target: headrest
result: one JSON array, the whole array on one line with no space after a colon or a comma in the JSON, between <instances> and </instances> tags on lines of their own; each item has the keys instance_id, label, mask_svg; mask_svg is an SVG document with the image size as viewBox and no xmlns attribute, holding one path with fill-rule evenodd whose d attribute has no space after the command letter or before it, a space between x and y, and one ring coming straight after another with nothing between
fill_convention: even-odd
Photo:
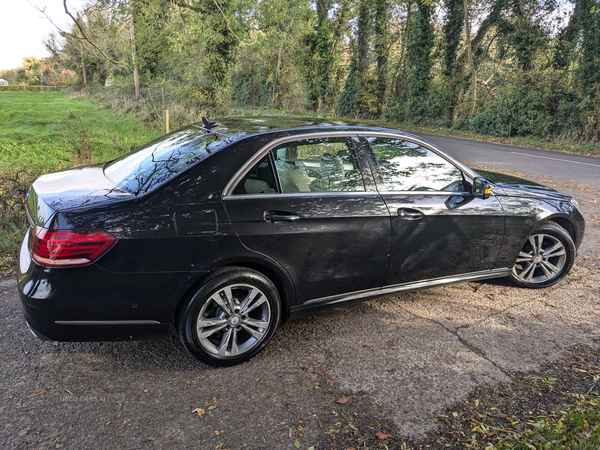
<instances>
[{"instance_id":1,"label":"headrest","mask_svg":"<svg viewBox=\"0 0 600 450\"><path fill-rule=\"evenodd\" d=\"M297 159L297 147L287 147L286 150L285 157L285 161L287 162L294 163Z\"/></svg>"}]
</instances>

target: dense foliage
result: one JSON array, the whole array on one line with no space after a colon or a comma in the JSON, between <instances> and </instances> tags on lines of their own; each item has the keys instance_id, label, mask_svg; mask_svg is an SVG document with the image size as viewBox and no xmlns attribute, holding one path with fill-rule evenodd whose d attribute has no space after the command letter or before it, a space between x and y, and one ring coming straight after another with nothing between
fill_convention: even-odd
<instances>
[{"instance_id":1,"label":"dense foliage","mask_svg":"<svg viewBox=\"0 0 600 450\"><path fill-rule=\"evenodd\" d=\"M233 105L315 111L353 117L378 118L459 128L497 136L532 136L547 139L598 142L600 130L600 6L597 0L443 0L195 0L91 0L83 10L72 14L77 23L47 40L56 64L79 74L79 84L104 83L107 78L113 79L121 95L135 96L134 79L139 79L140 102L160 104L153 109L158 114L162 109L203 110L217 115Z\"/></svg>"}]
</instances>

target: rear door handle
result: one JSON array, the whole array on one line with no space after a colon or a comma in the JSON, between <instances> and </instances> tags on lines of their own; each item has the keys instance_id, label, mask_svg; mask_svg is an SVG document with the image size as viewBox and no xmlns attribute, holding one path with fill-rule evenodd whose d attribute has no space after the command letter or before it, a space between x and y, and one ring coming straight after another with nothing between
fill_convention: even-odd
<instances>
[{"instance_id":1,"label":"rear door handle","mask_svg":"<svg viewBox=\"0 0 600 450\"><path fill-rule=\"evenodd\" d=\"M273 223L288 222L294 222L300 220L300 216L293 214L286 213L270 212L266 211L264 214L264 221Z\"/></svg>"},{"instance_id":2,"label":"rear door handle","mask_svg":"<svg viewBox=\"0 0 600 450\"><path fill-rule=\"evenodd\" d=\"M398 211L398 215L401 219L406 220L411 220L411 221L423 219L424 215L422 212L414 210L404 209L399 209Z\"/></svg>"}]
</instances>

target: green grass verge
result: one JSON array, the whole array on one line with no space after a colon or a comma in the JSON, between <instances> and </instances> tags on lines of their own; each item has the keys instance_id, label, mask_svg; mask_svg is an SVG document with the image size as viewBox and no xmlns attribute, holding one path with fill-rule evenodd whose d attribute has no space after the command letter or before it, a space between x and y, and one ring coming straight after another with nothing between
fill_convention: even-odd
<instances>
[{"instance_id":1,"label":"green grass verge","mask_svg":"<svg viewBox=\"0 0 600 450\"><path fill-rule=\"evenodd\" d=\"M583 395L573 396L573 403L564 405L552 412L543 414L530 421L531 428L521 434L515 433L510 437L499 438L497 444L488 448L496 450L537 449L542 450L579 449L584 450L600 449L600 397L593 398Z\"/></svg>"},{"instance_id":2,"label":"green grass verge","mask_svg":"<svg viewBox=\"0 0 600 450\"><path fill-rule=\"evenodd\" d=\"M91 147L91 160L97 162L109 160L159 136L161 132L148 127L133 115L118 114L98 108L94 103L88 100L74 100L59 92L0 92L0 164L3 170L20 170L25 169L38 172L70 167L79 162L82 144L88 139ZM88 137L81 136L84 132Z\"/></svg>"},{"instance_id":3,"label":"green grass verge","mask_svg":"<svg viewBox=\"0 0 600 450\"><path fill-rule=\"evenodd\" d=\"M131 150L161 135L160 131L149 127L132 114L117 114L99 107L89 100L75 100L60 92L21 92L0 92L0 274L9 274L14 270L18 249L25 225L25 219L22 201L29 186L34 179L44 173L89 163L107 161Z\"/></svg>"}]
</instances>

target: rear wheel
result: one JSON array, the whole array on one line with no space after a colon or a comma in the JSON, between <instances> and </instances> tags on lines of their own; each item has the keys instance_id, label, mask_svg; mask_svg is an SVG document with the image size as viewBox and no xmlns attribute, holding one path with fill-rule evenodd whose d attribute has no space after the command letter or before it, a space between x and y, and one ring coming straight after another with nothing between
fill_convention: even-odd
<instances>
[{"instance_id":1,"label":"rear wheel","mask_svg":"<svg viewBox=\"0 0 600 450\"><path fill-rule=\"evenodd\" d=\"M576 251L572 238L566 230L554 223L549 223L540 226L529 236L517 258L510 276L511 281L517 286L531 288L541 288L551 286L557 283L567 275L573 264Z\"/></svg>"},{"instance_id":2,"label":"rear wheel","mask_svg":"<svg viewBox=\"0 0 600 450\"><path fill-rule=\"evenodd\" d=\"M280 300L276 289L272 282L258 271L242 268L225 268L208 277L203 284L187 301L177 319L178 332L185 347L196 358L207 364L215 366L231 366L248 360L264 349L274 334L280 318Z\"/></svg>"}]
</instances>

